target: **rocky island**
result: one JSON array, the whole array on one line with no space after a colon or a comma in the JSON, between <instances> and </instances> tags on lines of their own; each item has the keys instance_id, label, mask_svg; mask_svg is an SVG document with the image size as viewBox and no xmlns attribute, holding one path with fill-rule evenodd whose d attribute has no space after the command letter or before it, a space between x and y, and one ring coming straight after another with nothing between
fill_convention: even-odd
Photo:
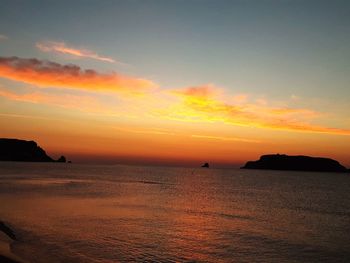
<instances>
[{"instance_id":1,"label":"rocky island","mask_svg":"<svg viewBox=\"0 0 350 263\"><path fill-rule=\"evenodd\" d=\"M348 170L337 161L329 158L314 157L304 156L290 156L282 154L272 154L270 155L265 155L261 156L259 160L255 161L249 161L240 169L255 169L278 170L305 171L331 172L348 172Z\"/></svg>"},{"instance_id":2,"label":"rocky island","mask_svg":"<svg viewBox=\"0 0 350 263\"><path fill-rule=\"evenodd\" d=\"M7 161L40 162L66 162L66 157L62 156L56 161L46 154L46 152L40 147L39 147L37 143L33 141L28 141L24 140L14 139L0 138L0 161Z\"/></svg>"}]
</instances>

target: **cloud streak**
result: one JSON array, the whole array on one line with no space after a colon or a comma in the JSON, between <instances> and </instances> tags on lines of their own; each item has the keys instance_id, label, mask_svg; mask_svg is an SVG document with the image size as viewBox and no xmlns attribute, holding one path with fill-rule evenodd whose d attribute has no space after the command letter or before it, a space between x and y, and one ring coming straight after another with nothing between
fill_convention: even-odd
<instances>
[{"instance_id":1,"label":"cloud streak","mask_svg":"<svg viewBox=\"0 0 350 263\"><path fill-rule=\"evenodd\" d=\"M130 133L146 134L153 135L172 135L170 136L179 135L175 133L168 130L160 129L127 129L118 127L114 127L114 129L120 131Z\"/></svg>"},{"instance_id":2,"label":"cloud streak","mask_svg":"<svg viewBox=\"0 0 350 263\"><path fill-rule=\"evenodd\" d=\"M45 104L63 107L64 108L77 109L81 111L90 112L94 111L97 112L103 111L104 113L106 110L97 100L90 96L72 95L67 94L63 95L48 94L40 92L34 92L22 94L18 94L13 92L4 90L0 90L0 96L7 99L24 102Z\"/></svg>"},{"instance_id":3,"label":"cloud streak","mask_svg":"<svg viewBox=\"0 0 350 263\"><path fill-rule=\"evenodd\" d=\"M34 59L28 59L16 57L0 57L0 77L31 84L41 87L52 87L78 89L93 91L107 91L130 94L140 94L157 86L154 82L146 79L137 78L116 74L118 73L103 74L91 69L83 70L79 66L71 64L65 65L49 61Z\"/></svg>"},{"instance_id":4,"label":"cloud streak","mask_svg":"<svg viewBox=\"0 0 350 263\"><path fill-rule=\"evenodd\" d=\"M221 89L216 90L213 86L203 86L199 87L192 87L170 92L180 98L180 102L163 109L158 110L154 112L155 115L166 118L180 121L201 122L221 122L239 126L250 127L265 128L281 130L304 132L320 133L346 135L350 135L350 129L342 129L310 124L307 121L319 116L320 114L309 109L295 108L275 108L257 104L230 104L219 98L217 94L221 94Z\"/></svg>"},{"instance_id":5,"label":"cloud streak","mask_svg":"<svg viewBox=\"0 0 350 263\"><path fill-rule=\"evenodd\" d=\"M59 98L38 92L31 94L18 94L1 91L0 96L14 100L58 105L80 109L89 112L93 112L98 108L98 112L115 115L116 114L143 118L139 116L149 116L166 119L189 122L219 122L239 126L291 131L345 135L350 135L350 129L344 129L324 126L315 124L314 120L322 115L318 112L303 108L275 107L268 106L267 102L261 103L248 103L248 95L232 96L227 96L223 90L211 85L172 90L159 90L151 92L157 85L149 80L120 75L115 73L103 74L90 69L85 70L73 64L65 65L53 62L35 59L29 59L14 57L0 57L0 77L31 84L44 88L50 87L74 89L97 92L114 92L118 94L135 95L143 94L144 96L138 100L133 96L125 100L117 107L112 103L101 107L102 103L97 99L93 100L87 96L81 100L77 97L69 95ZM220 139L212 137L206 139Z\"/></svg>"},{"instance_id":6,"label":"cloud streak","mask_svg":"<svg viewBox=\"0 0 350 263\"><path fill-rule=\"evenodd\" d=\"M92 51L85 49L80 49L68 46L65 42L46 41L44 42L40 42L36 43L36 47L40 50L44 52L54 52L73 56L83 58L88 58L102 61L111 63L115 63L116 61L112 58L98 55L98 54Z\"/></svg>"},{"instance_id":7,"label":"cloud streak","mask_svg":"<svg viewBox=\"0 0 350 263\"><path fill-rule=\"evenodd\" d=\"M244 139L246 138L232 137L215 136L205 135L199 135L195 134L190 136L194 138L205 139L215 140L224 141L235 141L239 142L256 143L260 143L262 142L258 140Z\"/></svg>"}]
</instances>

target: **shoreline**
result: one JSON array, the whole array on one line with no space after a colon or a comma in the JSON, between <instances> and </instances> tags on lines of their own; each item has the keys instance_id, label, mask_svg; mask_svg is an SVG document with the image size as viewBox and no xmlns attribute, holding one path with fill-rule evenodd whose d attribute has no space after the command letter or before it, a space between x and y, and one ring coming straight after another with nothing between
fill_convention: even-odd
<instances>
[{"instance_id":1,"label":"shoreline","mask_svg":"<svg viewBox=\"0 0 350 263\"><path fill-rule=\"evenodd\" d=\"M15 241L16 241L16 237L12 229L7 226L6 224L1 221L0 222L0 262L7 263L26 263L26 262L14 254L11 250L11 243Z\"/></svg>"}]
</instances>

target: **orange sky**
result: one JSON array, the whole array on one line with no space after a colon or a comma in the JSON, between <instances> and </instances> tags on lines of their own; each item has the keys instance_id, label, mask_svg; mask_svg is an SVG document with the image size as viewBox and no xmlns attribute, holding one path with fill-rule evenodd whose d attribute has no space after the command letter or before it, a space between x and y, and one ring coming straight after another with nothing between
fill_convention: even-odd
<instances>
[{"instance_id":1,"label":"orange sky","mask_svg":"<svg viewBox=\"0 0 350 263\"><path fill-rule=\"evenodd\" d=\"M197 1L123 1L95 1L92 6L73 1L68 5L60 0L53 4L49 1L10 1L0 7L0 137L34 140L56 158L63 154L74 162L136 163L190 165L198 167L204 162L209 162L214 166L239 166L264 154L280 153L328 157L333 158L350 168L350 117L349 97L350 69L349 65L350 35L349 3L345 1L317 4L307 1L214 1L205 1L199 5Z\"/></svg>"},{"instance_id":2,"label":"orange sky","mask_svg":"<svg viewBox=\"0 0 350 263\"><path fill-rule=\"evenodd\" d=\"M298 98L292 97L282 101L258 96L254 94L234 93L211 84L174 88L166 88L151 80L115 73L101 73L96 70L85 69L73 64L68 65L45 60L14 57L0 57L0 137L17 138L37 141L48 153L56 158L62 154L75 162L92 162L184 165L197 166L204 162L209 162L215 166L236 167L251 159L257 159L261 154L275 153L298 154L331 157L350 167L348 151L350 144L350 136L349 121L345 115L337 115L333 112L318 110Z\"/></svg>"},{"instance_id":3,"label":"orange sky","mask_svg":"<svg viewBox=\"0 0 350 263\"><path fill-rule=\"evenodd\" d=\"M225 95L225 90L210 86L195 87L172 90L153 90L141 95L116 95L114 91L102 92L97 89L98 94L83 90L78 94L57 93L47 92L40 87L26 93L16 93L2 86L0 90L1 112L0 117L1 137L28 139L37 141L47 152L56 158L62 154L77 162L159 164L196 166L207 161L217 166L237 167L247 160L258 158L262 154L273 153L302 154L335 158L348 166L349 130L331 127L320 123L316 124L315 120L324 118L322 114L309 109L274 106L264 103L249 102L247 97L241 95L239 99ZM12 80L12 75L8 76L2 70L1 75Z\"/></svg>"}]
</instances>

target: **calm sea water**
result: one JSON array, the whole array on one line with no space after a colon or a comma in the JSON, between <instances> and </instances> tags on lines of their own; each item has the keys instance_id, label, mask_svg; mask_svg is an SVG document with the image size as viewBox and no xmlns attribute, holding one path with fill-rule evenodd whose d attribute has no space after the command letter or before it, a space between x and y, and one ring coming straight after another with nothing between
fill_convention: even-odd
<instances>
[{"instance_id":1,"label":"calm sea water","mask_svg":"<svg viewBox=\"0 0 350 263\"><path fill-rule=\"evenodd\" d=\"M127 166L101 166L68 164L4 163L0 164L0 218L14 228L19 238L13 245L13 252L32 262L208 262L350 262L350 174L214 169L201 169Z\"/></svg>"}]
</instances>

